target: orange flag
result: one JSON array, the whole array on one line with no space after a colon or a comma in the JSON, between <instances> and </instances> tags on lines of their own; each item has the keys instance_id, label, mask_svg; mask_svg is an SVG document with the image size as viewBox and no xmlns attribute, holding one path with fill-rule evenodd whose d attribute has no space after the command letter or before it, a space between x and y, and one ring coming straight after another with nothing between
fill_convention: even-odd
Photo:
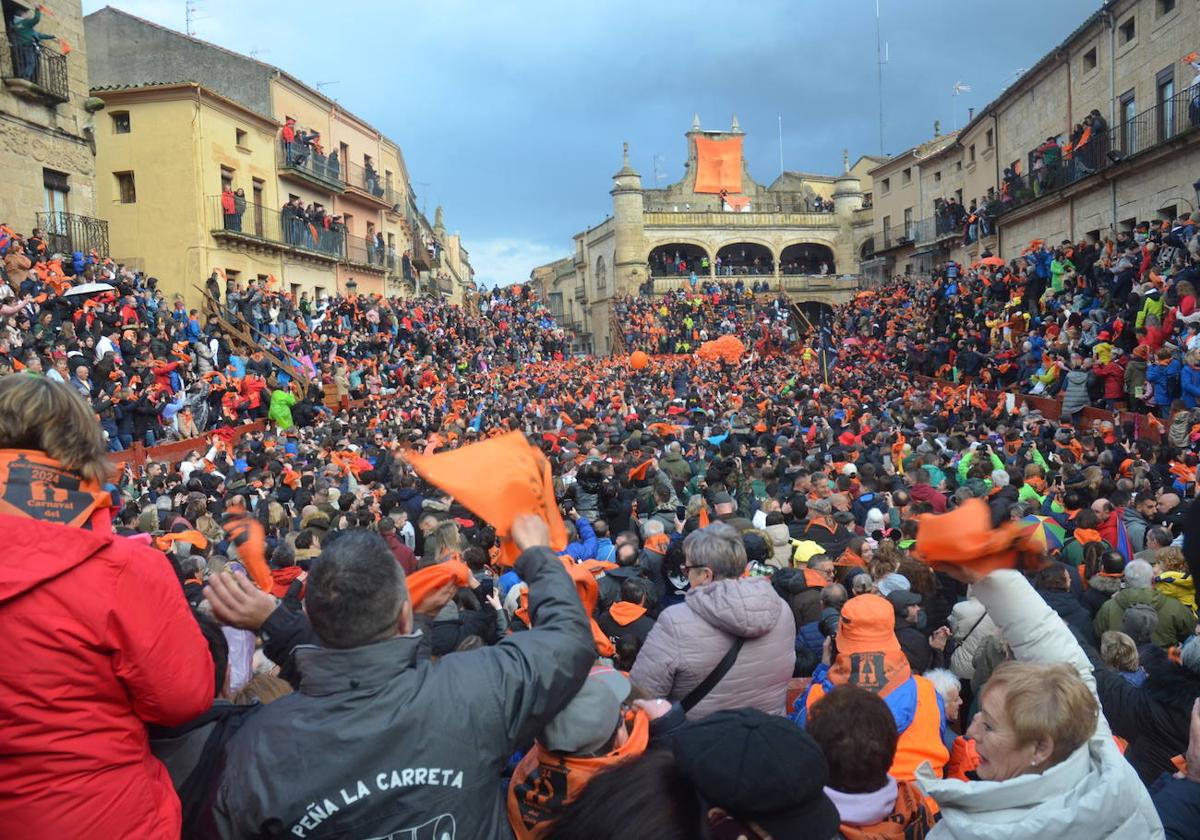
<instances>
[{"instance_id":1,"label":"orange flag","mask_svg":"<svg viewBox=\"0 0 1200 840\"><path fill-rule=\"evenodd\" d=\"M72 50L71 46L65 39L59 38L58 41L60 48L61 54L65 56L69 54Z\"/></svg>"},{"instance_id":2,"label":"orange flag","mask_svg":"<svg viewBox=\"0 0 1200 840\"><path fill-rule=\"evenodd\" d=\"M559 552L567 547L567 534L554 496L550 464L539 450L529 444L521 432L513 432L447 452L424 455L408 452L404 458L423 479L445 491L476 515L494 527L501 542L501 561L511 566L521 552L510 539L512 523L519 515L534 514L542 517L549 525L551 548Z\"/></svg>"}]
</instances>

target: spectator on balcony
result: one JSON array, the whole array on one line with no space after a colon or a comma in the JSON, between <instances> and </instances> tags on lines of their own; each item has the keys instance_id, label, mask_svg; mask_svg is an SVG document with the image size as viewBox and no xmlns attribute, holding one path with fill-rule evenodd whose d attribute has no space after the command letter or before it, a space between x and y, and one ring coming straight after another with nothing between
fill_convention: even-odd
<instances>
[{"instance_id":1,"label":"spectator on balcony","mask_svg":"<svg viewBox=\"0 0 1200 840\"><path fill-rule=\"evenodd\" d=\"M329 178L333 180L341 180L340 171L340 162L338 152L334 149L326 159L326 173Z\"/></svg>"},{"instance_id":2,"label":"spectator on balcony","mask_svg":"<svg viewBox=\"0 0 1200 840\"><path fill-rule=\"evenodd\" d=\"M37 84L42 84L39 68L39 58L42 50L41 42L55 39L53 35L36 31L36 27L41 19L41 8L37 7L29 14L12 18L8 24L7 29L12 51L15 72L18 77Z\"/></svg>"},{"instance_id":3,"label":"spectator on balcony","mask_svg":"<svg viewBox=\"0 0 1200 840\"><path fill-rule=\"evenodd\" d=\"M220 198L220 202L224 220L224 229L237 232L241 231L240 222L240 215L237 211L235 195L232 189L231 185L226 184L223 188ZM244 208L244 198L243 200L243 210Z\"/></svg>"},{"instance_id":4,"label":"spectator on balcony","mask_svg":"<svg viewBox=\"0 0 1200 840\"><path fill-rule=\"evenodd\" d=\"M376 196L383 196L383 191L379 184L379 177L369 157L364 159L364 182L367 191Z\"/></svg>"},{"instance_id":5,"label":"spectator on balcony","mask_svg":"<svg viewBox=\"0 0 1200 840\"><path fill-rule=\"evenodd\" d=\"M285 123L281 131L281 138L284 145L286 163L287 162L290 166L293 162L293 145L296 139L296 122L294 118L290 117L285 117Z\"/></svg>"}]
</instances>

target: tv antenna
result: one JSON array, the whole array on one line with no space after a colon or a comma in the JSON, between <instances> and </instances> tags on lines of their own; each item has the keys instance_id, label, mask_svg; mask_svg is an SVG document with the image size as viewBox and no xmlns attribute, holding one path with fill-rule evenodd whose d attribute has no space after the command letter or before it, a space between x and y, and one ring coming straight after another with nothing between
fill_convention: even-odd
<instances>
[{"instance_id":1,"label":"tv antenna","mask_svg":"<svg viewBox=\"0 0 1200 840\"><path fill-rule=\"evenodd\" d=\"M195 23L197 19L197 6L198 0L185 0L185 30L187 35L191 37L195 37Z\"/></svg>"}]
</instances>

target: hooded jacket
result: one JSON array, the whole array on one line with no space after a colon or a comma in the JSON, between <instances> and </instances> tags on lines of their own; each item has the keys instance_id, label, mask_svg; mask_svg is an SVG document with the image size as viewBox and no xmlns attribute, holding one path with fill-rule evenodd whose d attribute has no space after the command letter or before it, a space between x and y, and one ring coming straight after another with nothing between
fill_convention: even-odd
<instances>
[{"instance_id":1,"label":"hooded jacket","mask_svg":"<svg viewBox=\"0 0 1200 840\"><path fill-rule=\"evenodd\" d=\"M673 483L685 484L692 478L692 468L682 454L677 452L667 452L659 461L659 469L666 473Z\"/></svg>"},{"instance_id":2,"label":"hooded jacket","mask_svg":"<svg viewBox=\"0 0 1200 840\"><path fill-rule=\"evenodd\" d=\"M17 517L1 516L6 549L0 555L0 628L8 652L0 669L0 824L27 837L100 837L179 838L182 812L166 768L151 754L146 724L177 726L202 714L211 706L215 686L213 661L171 566L162 553L123 537Z\"/></svg>"},{"instance_id":3,"label":"hooded jacket","mask_svg":"<svg viewBox=\"0 0 1200 840\"><path fill-rule=\"evenodd\" d=\"M596 656L591 633L575 588L561 561L545 548L531 548L520 555L515 568L529 586L529 606L534 628L507 637L496 646L447 656L435 665L418 661L419 634L400 636L365 646L343 650L304 646L295 651L301 677L299 692L277 700L252 718L229 744L225 768L211 815L217 835L223 838L259 837L269 824L282 828L281 836L315 839L337 837L506 837L508 829L498 777L517 746L528 743L577 692ZM305 772L280 772L280 768L303 768Z\"/></svg>"},{"instance_id":4,"label":"hooded jacket","mask_svg":"<svg viewBox=\"0 0 1200 840\"><path fill-rule=\"evenodd\" d=\"M765 531L771 539L772 557L768 560L768 564L773 566L777 569L789 568L794 549L791 542L790 533L786 524L778 524L765 526Z\"/></svg>"},{"instance_id":5,"label":"hooded jacket","mask_svg":"<svg viewBox=\"0 0 1200 840\"><path fill-rule=\"evenodd\" d=\"M1173 772L1171 758L1187 751L1191 709L1194 701L1200 694L1200 676L1179 664L1170 661L1165 652L1151 647L1143 657L1147 678L1140 687L1135 687L1118 672L1108 668L1097 668L1097 681L1105 716L1111 723L1114 734L1127 740L1129 745L1124 755L1146 784L1151 784L1162 772Z\"/></svg>"},{"instance_id":6,"label":"hooded jacket","mask_svg":"<svg viewBox=\"0 0 1200 840\"><path fill-rule=\"evenodd\" d=\"M1120 630L1122 619L1126 610L1135 604L1147 604L1152 606L1160 619L1152 635L1152 641L1161 648L1168 648L1187 638L1193 631L1195 620L1189 609L1179 601L1153 589L1145 588L1121 589L1100 608L1093 622L1097 638L1108 630Z\"/></svg>"},{"instance_id":7,"label":"hooded jacket","mask_svg":"<svg viewBox=\"0 0 1200 840\"><path fill-rule=\"evenodd\" d=\"M697 720L723 709L750 707L772 714L784 713L787 688L795 664L794 647L796 629L790 608L774 591L768 578L753 578L720 580L689 590L683 603L668 607L659 617L629 674L633 682L654 696L677 701L683 699L713 671L737 638L747 639L732 667L715 687L688 714L689 720Z\"/></svg>"},{"instance_id":8,"label":"hooded jacket","mask_svg":"<svg viewBox=\"0 0 1200 840\"><path fill-rule=\"evenodd\" d=\"M996 629L983 604L977 598L970 598L956 604L951 611L949 622L956 645L950 659L951 670L961 679L971 681L974 677L974 656L985 640L993 635Z\"/></svg>"},{"instance_id":9,"label":"hooded jacket","mask_svg":"<svg viewBox=\"0 0 1200 840\"><path fill-rule=\"evenodd\" d=\"M918 769L917 783L937 804L943 818L928 835L929 840L1014 840L1036 837L1108 839L1141 838L1152 840L1163 837L1163 829L1145 788L1116 746L1104 714L1100 714L1094 735L1065 759L1040 774L1025 774L1000 782L936 779L928 766ZM1018 661L1064 662L1074 667L1092 692L1097 688L1091 664L1069 630L1017 570L998 570L974 585L973 592L997 625Z\"/></svg>"},{"instance_id":10,"label":"hooded jacket","mask_svg":"<svg viewBox=\"0 0 1200 840\"><path fill-rule=\"evenodd\" d=\"M1110 598L1121 590L1122 580L1121 576L1112 576L1097 574L1088 579L1088 589L1083 593L1082 602L1085 607L1092 614L1093 618Z\"/></svg>"}]
</instances>

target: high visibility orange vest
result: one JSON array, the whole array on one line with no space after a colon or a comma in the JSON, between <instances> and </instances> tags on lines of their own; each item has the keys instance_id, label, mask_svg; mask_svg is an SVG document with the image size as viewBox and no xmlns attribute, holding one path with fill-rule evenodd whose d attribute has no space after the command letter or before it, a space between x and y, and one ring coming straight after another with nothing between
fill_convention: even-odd
<instances>
[{"instance_id":1,"label":"high visibility orange vest","mask_svg":"<svg viewBox=\"0 0 1200 840\"><path fill-rule=\"evenodd\" d=\"M937 699L936 690L928 680L918 675L913 675L917 690L916 712L909 726L900 734L893 763L888 773L899 781L915 781L915 770L927 760L938 778L943 777L944 769L949 759L949 753L941 737L942 714ZM806 706L810 711L813 704L825 694L822 684L813 683L807 698Z\"/></svg>"}]
</instances>

